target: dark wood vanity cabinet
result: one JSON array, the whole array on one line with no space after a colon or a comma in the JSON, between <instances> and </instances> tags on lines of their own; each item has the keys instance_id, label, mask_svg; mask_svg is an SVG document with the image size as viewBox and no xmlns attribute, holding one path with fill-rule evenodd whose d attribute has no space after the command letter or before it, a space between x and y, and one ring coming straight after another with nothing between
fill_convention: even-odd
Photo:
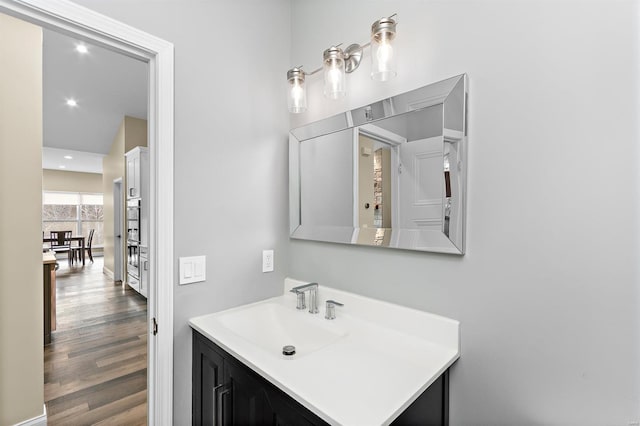
<instances>
[{"instance_id":1,"label":"dark wood vanity cabinet","mask_svg":"<svg viewBox=\"0 0 640 426\"><path fill-rule=\"evenodd\" d=\"M327 425L327 423L262 377L193 329L192 405L192 422L193 426L262 425L287 426ZM435 382L409 407L391 424L396 425L448 425L448 370Z\"/></svg>"},{"instance_id":2,"label":"dark wood vanity cabinet","mask_svg":"<svg viewBox=\"0 0 640 426\"><path fill-rule=\"evenodd\" d=\"M223 373L224 359L213 347L209 341L199 334L194 331L193 336L192 397L192 425L209 425L218 424L218 420L216 417L216 407L220 398L224 402L224 395L219 396L220 391L224 381Z\"/></svg>"},{"instance_id":3,"label":"dark wood vanity cabinet","mask_svg":"<svg viewBox=\"0 0 640 426\"><path fill-rule=\"evenodd\" d=\"M192 424L197 426L248 425L277 425L286 426L327 425L324 421L229 354L196 331L193 331L192 402Z\"/></svg>"}]
</instances>

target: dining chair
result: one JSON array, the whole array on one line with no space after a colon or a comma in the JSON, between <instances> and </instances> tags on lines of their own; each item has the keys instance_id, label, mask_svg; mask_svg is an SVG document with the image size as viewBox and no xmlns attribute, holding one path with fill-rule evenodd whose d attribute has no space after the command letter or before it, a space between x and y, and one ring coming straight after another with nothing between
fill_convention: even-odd
<instances>
[{"instance_id":1,"label":"dining chair","mask_svg":"<svg viewBox=\"0 0 640 426\"><path fill-rule=\"evenodd\" d=\"M68 255L68 259L71 263L71 254L72 256L71 243L72 231L50 231L51 245L51 250L57 254L66 252Z\"/></svg>"},{"instance_id":2,"label":"dining chair","mask_svg":"<svg viewBox=\"0 0 640 426\"><path fill-rule=\"evenodd\" d=\"M86 247L87 253L89 256L91 262L93 263L94 261L92 255L92 242L94 235L95 229L91 229L88 239L87 245Z\"/></svg>"},{"instance_id":3,"label":"dining chair","mask_svg":"<svg viewBox=\"0 0 640 426\"><path fill-rule=\"evenodd\" d=\"M94 262L92 255L92 242L95 230L96 229L91 229L89 234L85 248L91 262ZM80 261L82 257L82 246L73 246L71 249L73 253L72 253L71 257L74 262L76 260Z\"/></svg>"}]
</instances>

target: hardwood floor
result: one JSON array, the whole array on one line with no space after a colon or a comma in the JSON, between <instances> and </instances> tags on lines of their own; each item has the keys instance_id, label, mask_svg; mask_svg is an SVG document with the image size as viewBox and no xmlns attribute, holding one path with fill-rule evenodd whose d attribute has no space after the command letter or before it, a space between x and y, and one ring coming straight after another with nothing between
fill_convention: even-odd
<instances>
[{"instance_id":1,"label":"hardwood floor","mask_svg":"<svg viewBox=\"0 0 640 426\"><path fill-rule=\"evenodd\" d=\"M146 425L147 395L147 315L146 300L134 291L113 283L102 273L103 257L94 257L95 263L87 262L86 266L76 264L69 267L66 261L61 261L57 276L57 329L52 334L52 344L45 346L44 359L45 383L44 387L48 426L65 425Z\"/></svg>"}]
</instances>

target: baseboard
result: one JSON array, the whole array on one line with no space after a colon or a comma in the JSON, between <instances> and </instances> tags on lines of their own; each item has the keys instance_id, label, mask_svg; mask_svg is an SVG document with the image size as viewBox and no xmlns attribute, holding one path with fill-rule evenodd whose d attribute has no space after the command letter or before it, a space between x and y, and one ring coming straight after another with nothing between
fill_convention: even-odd
<instances>
[{"instance_id":1,"label":"baseboard","mask_svg":"<svg viewBox=\"0 0 640 426\"><path fill-rule=\"evenodd\" d=\"M47 426L47 420L46 405L43 405L43 414L39 416L33 418L16 424L15 426Z\"/></svg>"},{"instance_id":2,"label":"baseboard","mask_svg":"<svg viewBox=\"0 0 640 426\"><path fill-rule=\"evenodd\" d=\"M111 270L106 267L103 267L103 274L105 275L112 280L114 279L114 274Z\"/></svg>"}]
</instances>

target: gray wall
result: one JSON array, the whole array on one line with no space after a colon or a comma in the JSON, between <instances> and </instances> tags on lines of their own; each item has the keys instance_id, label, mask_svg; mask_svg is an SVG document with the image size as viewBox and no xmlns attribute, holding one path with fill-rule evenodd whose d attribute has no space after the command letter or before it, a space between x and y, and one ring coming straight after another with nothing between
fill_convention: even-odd
<instances>
[{"instance_id":1,"label":"gray wall","mask_svg":"<svg viewBox=\"0 0 640 426\"><path fill-rule=\"evenodd\" d=\"M76 1L176 44L176 257L207 254L209 281L175 289L175 424L190 423L190 350L186 318L277 294L289 264L291 275L456 318L462 323L462 356L451 374L451 424L624 424L640 418L640 335L638 273L638 155L637 140L638 10L632 1L468 1L276 0L268 1ZM291 119L291 127L467 71L470 79L468 255L460 257L287 240L287 121L284 74L291 65L319 66L321 51L333 43L366 42L371 21L394 12L399 12L399 78L381 85L368 79L368 65L348 77L347 98L333 103L322 99L320 75L309 79L309 113ZM276 273L260 274L260 250L275 247Z\"/></svg>"},{"instance_id":2,"label":"gray wall","mask_svg":"<svg viewBox=\"0 0 640 426\"><path fill-rule=\"evenodd\" d=\"M638 7L634 1L423 1L299 0L292 2L292 62L312 69L319 66L321 51L333 43L366 42L370 24L379 17L398 12L398 78L384 85L369 80L367 62L347 78L347 98L335 103L322 98L321 78L308 78L309 111L301 117L292 117L292 127L461 73L469 74L469 178L467 255L461 257L291 240L290 275L447 316L461 321L461 357L451 372L451 421L453 425L543 424L624 425L640 420L640 316L638 221L639 168L638 135Z\"/></svg>"},{"instance_id":3,"label":"gray wall","mask_svg":"<svg viewBox=\"0 0 640 426\"><path fill-rule=\"evenodd\" d=\"M353 177L353 131L349 129L303 141L299 144L300 150L300 170L305 172L300 174L301 198L301 224L315 226L328 226L353 227L353 203L352 199ZM350 233L346 241L350 241Z\"/></svg>"},{"instance_id":4,"label":"gray wall","mask_svg":"<svg viewBox=\"0 0 640 426\"><path fill-rule=\"evenodd\" d=\"M271 296L281 291L286 272L288 241L287 192L288 115L285 96L286 71L289 67L290 27L290 0L200 1L76 0L81 4L171 42L175 44L175 242L176 272L178 256L207 255L207 282L175 287L174 396L174 424L179 425L191 424L191 334L187 324L188 318ZM275 273L261 273L262 249L275 248Z\"/></svg>"}]
</instances>

